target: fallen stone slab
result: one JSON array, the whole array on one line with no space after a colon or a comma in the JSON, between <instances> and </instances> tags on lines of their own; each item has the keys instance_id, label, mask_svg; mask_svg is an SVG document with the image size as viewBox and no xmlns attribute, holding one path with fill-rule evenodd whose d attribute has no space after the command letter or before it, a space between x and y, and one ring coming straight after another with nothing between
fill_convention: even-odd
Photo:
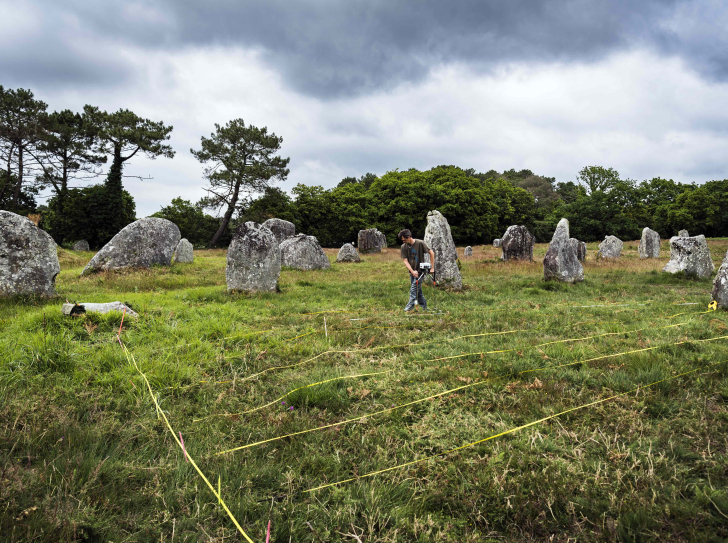
<instances>
[{"instance_id":1,"label":"fallen stone slab","mask_svg":"<svg viewBox=\"0 0 728 543\"><path fill-rule=\"evenodd\" d=\"M63 304L61 310L63 315L70 316L78 316L87 313L107 314L113 311L124 313L124 311L127 316L138 317L138 314L126 305L121 302L115 301L116 302L100 303L67 303Z\"/></svg>"}]
</instances>

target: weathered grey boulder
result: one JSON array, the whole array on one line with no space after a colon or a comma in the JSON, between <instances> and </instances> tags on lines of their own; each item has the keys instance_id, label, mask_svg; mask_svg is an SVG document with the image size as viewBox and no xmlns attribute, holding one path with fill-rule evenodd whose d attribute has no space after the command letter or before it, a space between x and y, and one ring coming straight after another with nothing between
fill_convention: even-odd
<instances>
[{"instance_id":1,"label":"weathered grey boulder","mask_svg":"<svg viewBox=\"0 0 728 543\"><path fill-rule=\"evenodd\" d=\"M193 246L186 238L182 238L179 242L174 252L173 261L177 263L192 263L194 259L193 254Z\"/></svg>"},{"instance_id":2,"label":"weathered grey boulder","mask_svg":"<svg viewBox=\"0 0 728 543\"><path fill-rule=\"evenodd\" d=\"M262 223L262 226L268 228L275 236L279 244L286 239L295 235L295 225L288 221L276 218L271 218Z\"/></svg>"},{"instance_id":3,"label":"weathered grey boulder","mask_svg":"<svg viewBox=\"0 0 728 543\"><path fill-rule=\"evenodd\" d=\"M281 260L281 266L304 270L327 269L331 266L328 258L319 244L316 237L303 234L299 234L283 241L280 246Z\"/></svg>"},{"instance_id":4,"label":"weathered grey boulder","mask_svg":"<svg viewBox=\"0 0 728 543\"><path fill-rule=\"evenodd\" d=\"M585 261L587 252L587 247L586 243L575 238L570 238L570 242L576 252L578 261L583 263Z\"/></svg>"},{"instance_id":5,"label":"weathered grey boulder","mask_svg":"<svg viewBox=\"0 0 728 543\"><path fill-rule=\"evenodd\" d=\"M66 303L62 305L62 314L68 316L78 316L87 313L93 313L106 314L114 311L125 314L127 316L138 317L138 314L126 305L121 302L115 301L117 302L99 303Z\"/></svg>"},{"instance_id":6,"label":"weathered grey boulder","mask_svg":"<svg viewBox=\"0 0 728 543\"><path fill-rule=\"evenodd\" d=\"M623 246L623 242L615 236L609 235L599 244L599 249L597 253L597 258L606 259L616 259L620 257Z\"/></svg>"},{"instance_id":7,"label":"weathered grey boulder","mask_svg":"<svg viewBox=\"0 0 728 543\"><path fill-rule=\"evenodd\" d=\"M166 266L171 264L174 252L181 238L179 228L172 222L162 218L148 217L129 224L118 233L94 256L81 273L83 275L99 271L112 270L127 268L146 268L156 264Z\"/></svg>"},{"instance_id":8,"label":"weathered grey boulder","mask_svg":"<svg viewBox=\"0 0 728 543\"><path fill-rule=\"evenodd\" d=\"M57 255L57 247L51 236L37 226L29 219L8 211L0 211L0 296L10 296L22 294L34 294L48 296L54 295L55 279L60 270L60 266Z\"/></svg>"},{"instance_id":9,"label":"weathered grey boulder","mask_svg":"<svg viewBox=\"0 0 728 543\"><path fill-rule=\"evenodd\" d=\"M368 253L381 252L382 249L387 247L386 236L376 228L372 228L370 229L360 230L358 234L358 248L361 253Z\"/></svg>"},{"instance_id":10,"label":"weathered grey boulder","mask_svg":"<svg viewBox=\"0 0 728 543\"><path fill-rule=\"evenodd\" d=\"M663 269L663 272L674 273L681 271L688 275L704 278L709 277L715 269L704 235L690 237L685 237L675 236L670 239L670 245L671 251L670 260Z\"/></svg>"},{"instance_id":11,"label":"weathered grey boulder","mask_svg":"<svg viewBox=\"0 0 728 543\"><path fill-rule=\"evenodd\" d=\"M76 242L73 246L73 250L76 251L88 251L91 249L87 240L81 240Z\"/></svg>"},{"instance_id":12,"label":"weathered grey boulder","mask_svg":"<svg viewBox=\"0 0 728 543\"><path fill-rule=\"evenodd\" d=\"M678 237L690 237L688 231L684 229L678 232Z\"/></svg>"},{"instance_id":13,"label":"weathered grey boulder","mask_svg":"<svg viewBox=\"0 0 728 543\"><path fill-rule=\"evenodd\" d=\"M544 259L543 263L545 280L557 280L563 282L573 283L583 281L584 277L583 268L577 257L577 252L569 237L569 224L567 219L562 218L558 224Z\"/></svg>"},{"instance_id":14,"label":"weathered grey boulder","mask_svg":"<svg viewBox=\"0 0 728 543\"><path fill-rule=\"evenodd\" d=\"M361 262L359 254L355 247L350 243L345 243L341 248L338 253L337 257L336 262Z\"/></svg>"},{"instance_id":15,"label":"weathered grey boulder","mask_svg":"<svg viewBox=\"0 0 728 543\"><path fill-rule=\"evenodd\" d=\"M659 258L660 252L660 237L658 233L648 227L644 227L638 248L639 257L643 259L648 258Z\"/></svg>"},{"instance_id":16,"label":"weathered grey boulder","mask_svg":"<svg viewBox=\"0 0 728 543\"><path fill-rule=\"evenodd\" d=\"M533 261L533 250L535 242L535 237L524 225L510 225L501 239L502 256L502 260L506 261L511 260L524 260Z\"/></svg>"},{"instance_id":17,"label":"weathered grey boulder","mask_svg":"<svg viewBox=\"0 0 728 543\"><path fill-rule=\"evenodd\" d=\"M469 257L473 255L473 250L471 246L466 246L464 250L464 256Z\"/></svg>"},{"instance_id":18,"label":"weathered grey boulder","mask_svg":"<svg viewBox=\"0 0 728 543\"><path fill-rule=\"evenodd\" d=\"M502 243L502 239L500 238L495 238L493 241L493 247L497 248L501 248Z\"/></svg>"},{"instance_id":19,"label":"weathered grey boulder","mask_svg":"<svg viewBox=\"0 0 728 543\"><path fill-rule=\"evenodd\" d=\"M424 242L435 253L435 261L434 266L436 273L436 277L439 283L455 290L460 290L462 287L462 278L458 266L458 258L456 249L447 220L438 210L428 212L427 219L428 224L425 231Z\"/></svg>"},{"instance_id":20,"label":"weathered grey boulder","mask_svg":"<svg viewBox=\"0 0 728 543\"><path fill-rule=\"evenodd\" d=\"M247 222L238 226L234 234L227 253L226 278L228 291L263 292L272 292L276 291L281 269L281 255L276 237L270 230L255 222Z\"/></svg>"},{"instance_id":21,"label":"weathered grey boulder","mask_svg":"<svg viewBox=\"0 0 728 543\"><path fill-rule=\"evenodd\" d=\"M728 309L728 252L727 252L717 273L713 281L712 300L717 302L717 306L722 309Z\"/></svg>"}]
</instances>

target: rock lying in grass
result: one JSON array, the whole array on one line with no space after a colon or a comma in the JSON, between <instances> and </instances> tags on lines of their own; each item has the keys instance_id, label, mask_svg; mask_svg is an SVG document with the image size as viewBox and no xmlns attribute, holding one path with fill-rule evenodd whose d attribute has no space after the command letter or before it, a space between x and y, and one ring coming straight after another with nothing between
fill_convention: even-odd
<instances>
[{"instance_id":1,"label":"rock lying in grass","mask_svg":"<svg viewBox=\"0 0 728 543\"><path fill-rule=\"evenodd\" d=\"M287 238L295 236L295 225L288 221L276 218L271 218L262 223L262 226L268 228L275 236L279 244L283 242Z\"/></svg>"},{"instance_id":2,"label":"rock lying in grass","mask_svg":"<svg viewBox=\"0 0 728 543\"><path fill-rule=\"evenodd\" d=\"M648 227L644 227L638 248L639 257L643 259L648 258L659 258L660 252L660 237L658 233Z\"/></svg>"},{"instance_id":3,"label":"rock lying in grass","mask_svg":"<svg viewBox=\"0 0 728 543\"><path fill-rule=\"evenodd\" d=\"M670 239L670 247L671 251L670 260L663 269L663 272L672 273L684 272L687 275L702 278L710 277L715 268L704 235L690 237L685 237L675 236Z\"/></svg>"},{"instance_id":4,"label":"rock lying in grass","mask_svg":"<svg viewBox=\"0 0 728 543\"><path fill-rule=\"evenodd\" d=\"M162 218L148 217L131 223L114 236L91 260L80 275L86 275L94 272L130 268L147 268L153 265L169 266L172 261L173 254L181 238L179 228L172 222Z\"/></svg>"},{"instance_id":5,"label":"rock lying in grass","mask_svg":"<svg viewBox=\"0 0 728 543\"><path fill-rule=\"evenodd\" d=\"M387 247L386 236L376 228L372 228L370 229L360 230L358 234L358 248L361 253L368 253L381 252L382 249Z\"/></svg>"},{"instance_id":6,"label":"rock lying in grass","mask_svg":"<svg viewBox=\"0 0 728 543\"><path fill-rule=\"evenodd\" d=\"M462 279L458 265L458 256L447 219L439 212L439 211L436 210L428 212L427 219L428 224L426 228L424 239L425 244L432 249L435 254L435 261L434 266L437 278L439 284L457 290L462 289Z\"/></svg>"},{"instance_id":7,"label":"rock lying in grass","mask_svg":"<svg viewBox=\"0 0 728 543\"><path fill-rule=\"evenodd\" d=\"M467 257L473 256L473 250L471 246L467 246L464 250L464 256Z\"/></svg>"},{"instance_id":8,"label":"rock lying in grass","mask_svg":"<svg viewBox=\"0 0 728 543\"><path fill-rule=\"evenodd\" d=\"M276 292L281 269L281 254L278 242L274 234L267 228L255 222L245 222L237 227L227 252L226 279L228 291L261 292Z\"/></svg>"},{"instance_id":9,"label":"rock lying in grass","mask_svg":"<svg viewBox=\"0 0 728 543\"><path fill-rule=\"evenodd\" d=\"M559 222L548 249L543 262L545 280L554 280L571 283L579 282L584 280L583 268L577 257L577 252L569 237L569 224L567 219L562 218Z\"/></svg>"},{"instance_id":10,"label":"rock lying in grass","mask_svg":"<svg viewBox=\"0 0 728 543\"><path fill-rule=\"evenodd\" d=\"M578 261L583 263L585 261L587 252L587 246L585 242L581 241L576 238L570 238L570 242L576 252Z\"/></svg>"},{"instance_id":11,"label":"rock lying in grass","mask_svg":"<svg viewBox=\"0 0 728 543\"><path fill-rule=\"evenodd\" d=\"M686 237L684 238L690 237L688 231L684 229L678 232L678 237Z\"/></svg>"},{"instance_id":12,"label":"rock lying in grass","mask_svg":"<svg viewBox=\"0 0 728 543\"><path fill-rule=\"evenodd\" d=\"M493 247L497 248L501 248L502 240L501 238L495 238L493 241Z\"/></svg>"},{"instance_id":13,"label":"rock lying in grass","mask_svg":"<svg viewBox=\"0 0 728 543\"><path fill-rule=\"evenodd\" d=\"M91 249L87 240L81 240L76 242L73 246L73 250L76 251L88 251Z\"/></svg>"},{"instance_id":14,"label":"rock lying in grass","mask_svg":"<svg viewBox=\"0 0 728 543\"><path fill-rule=\"evenodd\" d=\"M336 262L361 262L359 254L355 247L350 243L345 243L341 248L338 253L337 257Z\"/></svg>"},{"instance_id":15,"label":"rock lying in grass","mask_svg":"<svg viewBox=\"0 0 728 543\"><path fill-rule=\"evenodd\" d=\"M513 260L522 260L533 261L533 250L535 242L535 237L524 225L513 225L508 227L504 235L501 239L502 256L502 260L506 261Z\"/></svg>"},{"instance_id":16,"label":"rock lying in grass","mask_svg":"<svg viewBox=\"0 0 728 543\"><path fill-rule=\"evenodd\" d=\"M121 302L115 301L116 302L102 303L67 303L62 305L62 314L68 316L78 316L85 313L93 313L106 314L114 311L127 314L125 316L138 317L138 314L126 305Z\"/></svg>"},{"instance_id":17,"label":"rock lying in grass","mask_svg":"<svg viewBox=\"0 0 728 543\"><path fill-rule=\"evenodd\" d=\"M0 296L9 296L25 294L32 294L46 296L53 296L55 292L55 278L61 270L57 254L57 247L51 236L37 226L29 219L8 211L0 211Z\"/></svg>"},{"instance_id":18,"label":"rock lying in grass","mask_svg":"<svg viewBox=\"0 0 728 543\"><path fill-rule=\"evenodd\" d=\"M615 236L609 235L599 244L599 249L597 253L597 258L606 259L616 259L620 257L623 246L623 242Z\"/></svg>"},{"instance_id":19,"label":"rock lying in grass","mask_svg":"<svg viewBox=\"0 0 728 543\"><path fill-rule=\"evenodd\" d=\"M302 270L329 269L330 265L328 258L319 244L316 237L303 234L299 234L283 241L280 246L281 260L281 266Z\"/></svg>"},{"instance_id":20,"label":"rock lying in grass","mask_svg":"<svg viewBox=\"0 0 728 543\"><path fill-rule=\"evenodd\" d=\"M715 277L713 283L713 288L711 297L717 304L718 308L724 309L728 309L728 252L727 252Z\"/></svg>"},{"instance_id":21,"label":"rock lying in grass","mask_svg":"<svg viewBox=\"0 0 728 543\"><path fill-rule=\"evenodd\" d=\"M193 246L186 238L182 238L179 242L174 252L173 261L177 263L192 263L194 260L194 255Z\"/></svg>"}]
</instances>

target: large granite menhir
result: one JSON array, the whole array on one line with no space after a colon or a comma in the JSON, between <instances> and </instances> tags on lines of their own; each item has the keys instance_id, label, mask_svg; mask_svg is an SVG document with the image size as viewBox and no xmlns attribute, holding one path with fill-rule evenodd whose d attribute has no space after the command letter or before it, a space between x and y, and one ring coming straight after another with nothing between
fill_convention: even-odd
<instances>
[{"instance_id":1,"label":"large granite menhir","mask_svg":"<svg viewBox=\"0 0 728 543\"><path fill-rule=\"evenodd\" d=\"M96 254L82 271L81 275L86 275L94 272L130 268L146 268L156 265L170 266L173 254L181 238L179 228L172 222L162 218L148 217L129 224L118 233Z\"/></svg>"},{"instance_id":2,"label":"large granite menhir","mask_svg":"<svg viewBox=\"0 0 728 543\"><path fill-rule=\"evenodd\" d=\"M660 237L658 233L646 226L643 230L638 248L639 257L643 259L650 258L659 258L660 254Z\"/></svg>"},{"instance_id":3,"label":"large granite menhir","mask_svg":"<svg viewBox=\"0 0 728 543\"><path fill-rule=\"evenodd\" d=\"M502 260L506 261L511 260L522 260L533 261L533 250L535 242L535 237L524 225L513 225L508 227L505 233L501 239L502 256Z\"/></svg>"},{"instance_id":4,"label":"large granite menhir","mask_svg":"<svg viewBox=\"0 0 728 543\"><path fill-rule=\"evenodd\" d=\"M281 269L281 259L279 245L275 236L269 229L255 222L247 222L238 226L234 234L227 253L226 279L228 291L260 292L272 292L276 291Z\"/></svg>"},{"instance_id":5,"label":"large granite menhir","mask_svg":"<svg viewBox=\"0 0 728 543\"><path fill-rule=\"evenodd\" d=\"M280 246L281 260L281 266L302 270L306 270L327 269L331 267L328 258L319 244L316 237L303 234L299 234L283 241Z\"/></svg>"},{"instance_id":6,"label":"large granite menhir","mask_svg":"<svg viewBox=\"0 0 728 543\"><path fill-rule=\"evenodd\" d=\"M599 249L597 253L597 258L606 259L616 259L620 257L623 246L623 242L615 236L611 235L607 235L603 241L599 245Z\"/></svg>"},{"instance_id":7,"label":"large granite menhir","mask_svg":"<svg viewBox=\"0 0 728 543\"><path fill-rule=\"evenodd\" d=\"M558 224L544 259L543 263L545 280L554 280L571 283L579 282L584 280L583 268L577 257L576 249L572 243L569 236L569 224L567 219L562 218Z\"/></svg>"},{"instance_id":8,"label":"large granite menhir","mask_svg":"<svg viewBox=\"0 0 728 543\"><path fill-rule=\"evenodd\" d=\"M0 296L11 296L25 294L48 296L54 296L55 279L60 271L56 244L49 234L38 227L29 219L8 211L0 211Z\"/></svg>"},{"instance_id":9,"label":"large granite menhir","mask_svg":"<svg viewBox=\"0 0 728 543\"><path fill-rule=\"evenodd\" d=\"M368 253L381 252L382 249L387 247L386 236L376 228L372 228L370 229L360 230L358 234L358 248L360 253Z\"/></svg>"},{"instance_id":10,"label":"large granite menhir","mask_svg":"<svg viewBox=\"0 0 728 543\"><path fill-rule=\"evenodd\" d=\"M728 252L727 252L717 273L713 281L712 300L717 302L718 308L724 309L728 309Z\"/></svg>"},{"instance_id":11,"label":"large granite menhir","mask_svg":"<svg viewBox=\"0 0 728 543\"><path fill-rule=\"evenodd\" d=\"M685 237L675 236L670 239L670 245L671 251L670 260L663 269L663 272L672 273L683 272L687 275L702 278L710 277L715 268L704 235L690 237Z\"/></svg>"},{"instance_id":12,"label":"large granite menhir","mask_svg":"<svg viewBox=\"0 0 728 543\"><path fill-rule=\"evenodd\" d=\"M425 231L424 242L435 254L435 261L434 266L438 283L455 290L462 290L462 278L458 266L458 256L449 225L447 220L438 210L428 212L427 219L428 224Z\"/></svg>"},{"instance_id":13,"label":"large granite menhir","mask_svg":"<svg viewBox=\"0 0 728 543\"><path fill-rule=\"evenodd\" d=\"M345 243L341 248L338 253L336 261L337 263L344 262L361 262L359 254L355 247L350 243Z\"/></svg>"},{"instance_id":14,"label":"large granite menhir","mask_svg":"<svg viewBox=\"0 0 728 543\"><path fill-rule=\"evenodd\" d=\"M262 223L262 226L268 228L275 236L279 244L289 237L295 236L295 225L288 221L276 218L271 218Z\"/></svg>"}]
</instances>

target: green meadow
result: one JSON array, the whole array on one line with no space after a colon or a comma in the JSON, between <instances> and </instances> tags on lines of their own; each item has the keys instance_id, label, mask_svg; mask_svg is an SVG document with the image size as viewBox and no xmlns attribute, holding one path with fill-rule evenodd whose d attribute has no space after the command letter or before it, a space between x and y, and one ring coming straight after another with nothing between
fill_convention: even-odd
<instances>
[{"instance_id":1,"label":"green meadow","mask_svg":"<svg viewBox=\"0 0 728 543\"><path fill-rule=\"evenodd\" d=\"M664 240L660 260L639 260L636 242L627 242L619 262L594 261L596 244L590 244L583 284L544 283L541 263L547 244L537 244L533 263L501 263L499 248L474 246L474 257L461 258L465 289L458 294L424 287L431 311L403 312L410 284L396 248L363 257L361 264L335 264L336 250L326 250L333 268L312 273L283 269L279 294L228 294L225 283L225 250L196 251L194 264L78 277L92 254L59 250L58 298L0 300L0 541L224 542L265 540L269 520L273 542L716 541L728 540L728 316L708 309L712 281L662 274L670 249ZM122 301L139 313L139 319L119 314L63 317L59 308L65 300L81 302ZM728 248L728 239L708 241L717 267ZM186 451L215 491L210 488L179 445L180 434Z\"/></svg>"}]
</instances>

